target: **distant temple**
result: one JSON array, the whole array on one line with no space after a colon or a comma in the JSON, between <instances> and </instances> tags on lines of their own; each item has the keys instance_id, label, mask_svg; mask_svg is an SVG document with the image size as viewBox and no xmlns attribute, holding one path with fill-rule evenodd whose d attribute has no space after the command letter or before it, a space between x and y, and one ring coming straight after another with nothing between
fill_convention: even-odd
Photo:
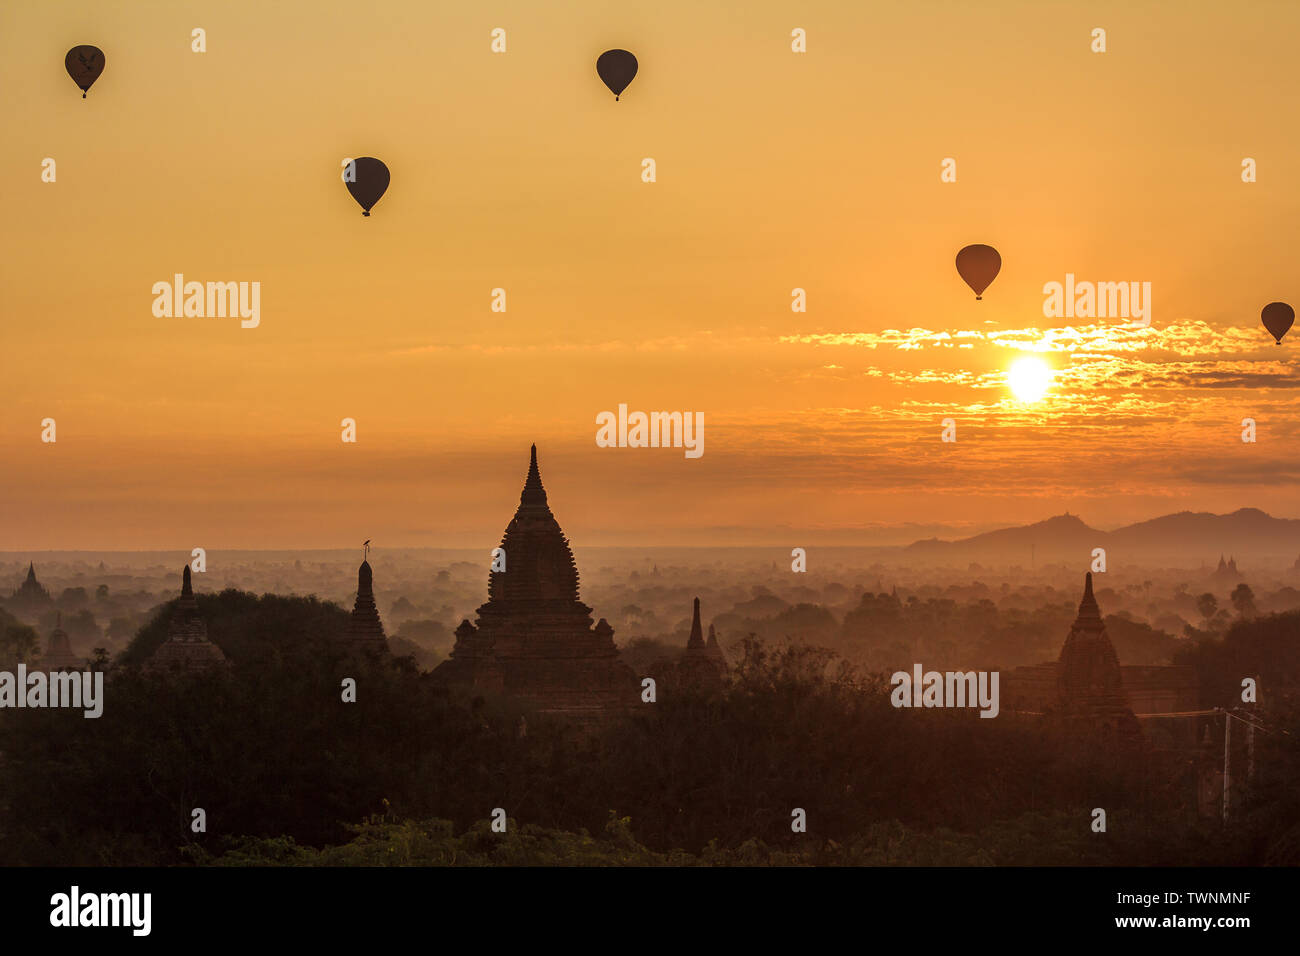
<instances>
[{"instance_id":1,"label":"distant temple","mask_svg":"<svg viewBox=\"0 0 1300 956\"><path fill-rule=\"evenodd\" d=\"M373 594L373 573L367 559L359 567L357 593L350 621L347 642L350 647L369 654L380 654L388 652L388 644Z\"/></svg>"},{"instance_id":2,"label":"distant temple","mask_svg":"<svg viewBox=\"0 0 1300 956\"><path fill-rule=\"evenodd\" d=\"M199 614L197 602L192 589L191 569L187 563L183 572L182 595L174 610L169 626L169 638L158 649L150 660L149 666L154 669L193 671L226 664L227 658L220 648L208 639L206 625Z\"/></svg>"},{"instance_id":3,"label":"distant temple","mask_svg":"<svg viewBox=\"0 0 1300 956\"><path fill-rule=\"evenodd\" d=\"M714 626L710 624L707 642L703 635L700 612L700 602L698 596L694 601L693 619L690 633L684 653L675 658L662 659L654 665L652 674L660 686L670 690L676 686L692 686L698 688L718 687L726 682L729 672L728 664L715 635Z\"/></svg>"},{"instance_id":4,"label":"distant temple","mask_svg":"<svg viewBox=\"0 0 1300 956\"><path fill-rule=\"evenodd\" d=\"M1121 665L1106 630L1092 587L1092 575L1088 572L1078 614L1056 662L1016 668L1004 675L1002 693L1003 711L1050 715L1063 719L1067 725L1080 729L1097 728L1125 734L1138 733L1137 717L1194 710L1199 706L1199 687L1194 668L1187 666Z\"/></svg>"},{"instance_id":5,"label":"distant temple","mask_svg":"<svg viewBox=\"0 0 1300 956\"><path fill-rule=\"evenodd\" d=\"M622 662L613 640L613 628L602 618L593 627L590 607L579 602L578 573L569 544L551 510L540 478L535 444L518 509L507 527L500 546L505 558L505 571L489 571L489 600L477 609L477 626L465 619L457 629L451 656L432 672L433 681L456 690L507 696L537 711L582 720L598 720L629 711L639 703L639 685L632 671Z\"/></svg>"},{"instance_id":6,"label":"distant temple","mask_svg":"<svg viewBox=\"0 0 1300 956\"><path fill-rule=\"evenodd\" d=\"M12 599L13 603L31 608L50 604L54 601L46 588L40 584L35 575L34 568L34 563L29 562L29 568L25 581L13 592Z\"/></svg>"},{"instance_id":7,"label":"distant temple","mask_svg":"<svg viewBox=\"0 0 1300 956\"><path fill-rule=\"evenodd\" d=\"M61 613L57 616L55 628L50 633L46 652L33 669L46 671L81 670L85 664L85 660L76 656L72 651L68 635L61 627Z\"/></svg>"},{"instance_id":8,"label":"distant temple","mask_svg":"<svg viewBox=\"0 0 1300 956\"><path fill-rule=\"evenodd\" d=\"M1136 719L1123 693L1121 671L1117 655L1107 633L1092 588L1092 576L1090 571L1085 578L1085 588L1076 619L1068 635L1059 657L1059 713L1067 722L1124 733L1138 734L1139 730Z\"/></svg>"},{"instance_id":9,"label":"distant temple","mask_svg":"<svg viewBox=\"0 0 1300 956\"><path fill-rule=\"evenodd\" d=\"M1219 564L1212 576L1216 579L1230 581L1240 580L1241 576L1235 562L1235 557L1230 557L1226 564L1221 553Z\"/></svg>"}]
</instances>

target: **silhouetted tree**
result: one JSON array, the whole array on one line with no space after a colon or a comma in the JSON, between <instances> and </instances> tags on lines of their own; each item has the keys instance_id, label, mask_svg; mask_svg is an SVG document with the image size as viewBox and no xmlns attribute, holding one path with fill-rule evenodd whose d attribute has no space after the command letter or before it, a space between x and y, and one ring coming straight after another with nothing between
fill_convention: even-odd
<instances>
[{"instance_id":1,"label":"silhouetted tree","mask_svg":"<svg viewBox=\"0 0 1300 956\"><path fill-rule=\"evenodd\" d=\"M1206 592L1198 597L1196 603L1197 609L1208 628L1213 617L1218 607L1216 598L1212 593Z\"/></svg>"}]
</instances>

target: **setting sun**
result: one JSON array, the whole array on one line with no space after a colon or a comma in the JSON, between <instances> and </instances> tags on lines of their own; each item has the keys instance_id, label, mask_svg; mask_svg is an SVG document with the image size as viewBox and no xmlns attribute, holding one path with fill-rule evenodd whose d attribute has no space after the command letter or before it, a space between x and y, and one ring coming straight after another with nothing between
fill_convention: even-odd
<instances>
[{"instance_id":1,"label":"setting sun","mask_svg":"<svg viewBox=\"0 0 1300 956\"><path fill-rule=\"evenodd\" d=\"M1035 358L1023 358L1012 364L1007 373L1008 384L1017 399L1023 402L1035 402L1043 397L1051 383L1053 371L1043 360Z\"/></svg>"}]
</instances>

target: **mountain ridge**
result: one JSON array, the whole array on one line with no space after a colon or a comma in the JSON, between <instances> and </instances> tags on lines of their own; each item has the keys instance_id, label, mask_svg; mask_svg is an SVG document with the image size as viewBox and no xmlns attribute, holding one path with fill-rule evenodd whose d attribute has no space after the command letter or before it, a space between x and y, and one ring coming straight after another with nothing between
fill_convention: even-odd
<instances>
[{"instance_id":1,"label":"mountain ridge","mask_svg":"<svg viewBox=\"0 0 1300 956\"><path fill-rule=\"evenodd\" d=\"M1089 526L1081 517L1068 512L1026 525L1012 526L954 540L922 539L905 546L902 552L921 557L959 557L1027 560L1050 560L1065 556L1077 559L1081 549L1105 548L1111 558L1177 555L1209 561L1221 556L1294 555L1300 552L1300 519L1276 518L1257 508L1244 507L1227 514L1183 510L1106 531Z\"/></svg>"}]
</instances>

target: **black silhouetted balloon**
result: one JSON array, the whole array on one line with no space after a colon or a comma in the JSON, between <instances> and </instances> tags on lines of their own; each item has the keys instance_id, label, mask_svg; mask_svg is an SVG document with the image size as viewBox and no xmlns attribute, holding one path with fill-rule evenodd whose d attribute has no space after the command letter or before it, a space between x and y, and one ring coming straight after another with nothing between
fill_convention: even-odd
<instances>
[{"instance_id":1,"label":"black silhouetted balloon","mask_svg":"<svg viewBox=\"0 0 1300 956\"><path fill-rule=\"evenodd\" d=\"M613 49L600 54L596 65L599 76L606 85L615 94L617 102L620 95L632 81L638 70L637 58L627 50Z\"/></svg>"},{"instance_id":2,"label":"black silhouetted balloon","mask_svg":"<svg viewBox=\"0 0 1300 956\"><path fill-rule=\"evenodd\" d=\"M1280 302L1274 302L1265 306L1261 314L1264 327L1276 338L1276 344L1280 345L1283 336L1293 325L1295 318L1295 311L1290 305Z\"/></svg>"},{"instance_id":3,"label":"black silhouetted balloon","mask_svg":"<svg viewBox=\"0 0 1300 956\"><path fill-rule=\"evenodd\" d=\"M968 245L960 250L956 257L956 267L963 280L975 291L977 300L982 299L982 293L991 283L1000 271L1001 259L997 250L990 246L981 244Z\"/></svg>"},{"instance_id":4,"label":"black silhouetted balloon","mask_svg":"<svg viewBox=\"0 0 1300 956\"><path fill-rule=\"evenodd\" d=\"M83 98L86 98L86 93L103 71L105 63L104 53L98 48L90 45L80 45L69 50L65 57L65 69L83 93Z\"/></svg>"},{"instance_id":5,"label":"black silhouetted balloon","mask_svg":"<svg viewBox=\"0 0 1300 956\"><path fill-rule=\"evenodd\" d=\"M345 168L345 181L348 191L363 209L363 216L369 217L371 209L385 193L390 183L390 174L386 165L380 160L369 157L362 157L353 160L350 168ZM351 177L348 173L354 173L355 180Z\"/></svg>"}]
</instances>

